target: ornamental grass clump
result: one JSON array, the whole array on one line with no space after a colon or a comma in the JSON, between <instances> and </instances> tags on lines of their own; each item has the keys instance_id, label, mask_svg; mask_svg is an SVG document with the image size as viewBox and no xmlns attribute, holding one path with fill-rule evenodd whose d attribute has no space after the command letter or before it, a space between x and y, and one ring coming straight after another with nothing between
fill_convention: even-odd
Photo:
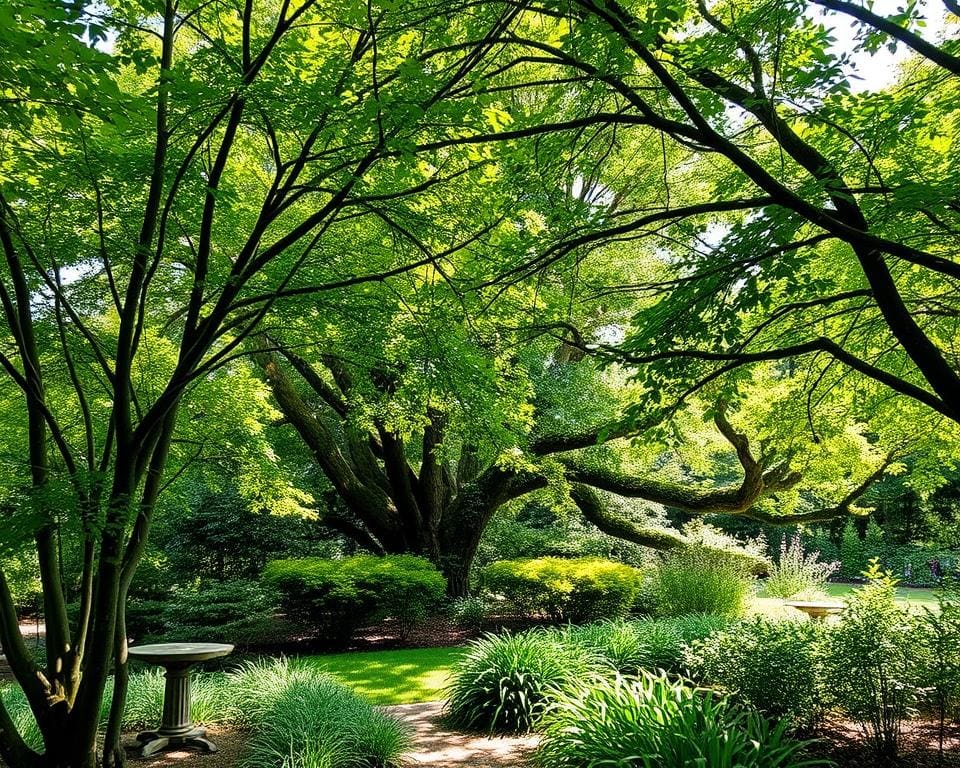
<instances>
[{"instance_id":1,"label":"ornamental grass clump","mask_svg":"<svg viewBox=\"0 0 960 768\"><path fill-rule=\"evenodd\" d=\"M728 620L720 616L704 614L655 619L615 620L565 628L562 636L566 642L586 650L605 661L614 669L622 673L635 673L642 669L652 670L659 669L674 672L682 671L683 650L688 644L709 636L727 626Z\"/></svg>"},{"instance_id":2,"label":"ornamental grass clump","mask_svg":"<svg viewBox=\"0 0 960 768\"><path fill-rule=\"evenodd\" d=\"M165 683L164 674L160 669L150 669L131 672L128 680L122 727L126 731L142 730L156 727L161 719ZM201 673L193 675L191 685L191 719L198 724L232 723L236 721L238 710L234 693L230 690L227 676L222 673ZM21 688L14 684L0 687L0 698L20 733L32 748L42 749L42 738ZM113 679L110 678L100 710L100 728L106 727L113 694Z\"/></svg>"},{"instance_id":3,"label":"ornamental grass clump","mask_svg":"<svg viewBox=\"0 0 960 768\"><path fill-rule=\"evenodd\" d=\"M410 745L410 729L400 721L371 706L354 692L328 675L310 667L281 659L249 663L230 675L233 692L243 712L242 723L253 728L242 764L245 768L338 768L350 766L379 767L397 765Z\"/></svg>"},{"instance_id":4,"label":"ornamental grass clump","mask_svg":"<svg viewBox=\"0 0 960 768\"><path fill-rule=\"evenodd\" d=\"M800 536L796 535L788 540L785 536L781 542L779 555L776 561L770 568L765 584L766 594L770 597L786 599L801 597L809 599L825 596L825 585L829 577L840 568L840 562L821 562L819 551L805 552Z\"/></svg>"},{"instance_id":5,"label":"ornamental grass clump","mask_svg":"<svg viewBox=\"0 0 960 768\"><path fill-rule=\"evenodd\" d=\"M557 633L541 630L533 630L517 634L507 632L497 635L488 634L470 643L463 657L455 664L452 682L448 690L447 714L452 724L462 728L504 732L525 732L531 730L546 706L552 691L573 683L598 666L599 662L583 649L565 643Z\"/></svg>"},{"instance_id":6,"label":"ornamental grass clump","mask_svg":"<svg viewBox=\"0 0 960 768\"><path fill-rule=\"evenodd\" d=\"M647 598L652 602L653 610L660 616L675 616L693 614L711 614L736 617L742 614L753 588L754 577L750 569L751 560L743 555L707 546L693 545L667 553L653 572L647 588Z\"/></svg>"},{"instance_id":7,"label":"ornamental grass clump","mask_svg":"<svg viewBox=\"0 0 960 768\"><path fill-rule=\"evenodd\" d=\"M541 721L542 737L537 759L544 768L583 768L587 766L609 766L619 768L687 768L694 765L715 768L811 768L828 764L804 757L806 744L788 737L786 722L773 725L756 712L740 708L727 699L713 692L698 690L663 673L653 674L643 672L637 677L597 677L580 686L557 692Z\"/></svg>"},{"instance_id":8,"label":"ornamental grass clump","mask_svg":"<svg viewBox=\"0 0 960 768\"><path fill-rule=\"evenodd\" d=\"M579 626L570 625L558 631L561 642L584 650L595 655L616 670L623 672L632 671L642 666L645 651L639 627L640 622L619 619L598 622Z\"/></svg>"}]
</instances>

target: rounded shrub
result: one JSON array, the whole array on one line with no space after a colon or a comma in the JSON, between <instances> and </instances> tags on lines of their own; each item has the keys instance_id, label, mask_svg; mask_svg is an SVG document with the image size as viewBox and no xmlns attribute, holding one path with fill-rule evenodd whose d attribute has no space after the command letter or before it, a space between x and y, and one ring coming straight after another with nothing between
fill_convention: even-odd
<instances>
[{"instance_id":1,"label":"rounded shrub","mask_svg":"<svg viewBox=\"0 0 960 768\"><path fill-rule=\"evenodd\" d=\"M458 626L475 633L481 632L490 612L490 608L486 600L480 596L470 596L456 599L448 605L448 614Z\"/></svg>"},{"instance_id":2,"label":"rounded shrub","mask_svg":"<svg viewBox=\"0 0 960 768\"><path fill-rule=\"evenodd\" d=\"M490 564L483 572L484 585L491 592L505 598L526 616L545 613L554 620L578 622L625 616L632 609L643 583L643 576L640 570L627 565L600 558L548 558L503 560Z\"/></svg>"},{"instance_id":3,"label":"rounded shrub","mask_svg":"<svg viewBox=\"0 0 960 768\"><path fill-rule=\"evenodd\" d=\"M425 559L408 555L377 556L361 555L342 559L308 558L270 561L264 572L264 581L279 591L284 605L291 617L309 620L324 639L338 643L346 642L358 626L387 617L398 619L404 635L414 623L423 619L445 596L446 582L434 565Z\"/></svg>"},{"instance_id":4,"label":"rounded shrub","mask_svg":"<svg viewBox=\"0 0 960 768\"><path fill-rule=\"evenodd\" d=\"M796 620L774 620L759 617L739 622L690 645L684 654L687 670L700 683L718 687L774 719L789 719L794 726L808 729L814 727L822 716L824 645L824 627L816 622Z\"/></svg>"},{"instance_id":5,"label":"rounded shrub","mask_svg":"<svg viewBox=\"0 0 960 768\"><path fill-rule=\"evenodd\" d=\"M507 632L497 635L489 634L471 642L454 666L452 681L448 690L447 714L452 723L462 728L506 732L528 732L546 707L551 690L585 676L591 668L592 657L582 649L564 643L557 633L537 629L515 634Z\"/></svg>"},{"instance_id":6,"label":"rounded shrub","mask_svg":"<svg viewBox=\"0 0 960 768\"><path fill-rule=\"evenodd\" d=\"M582 768L586 766L613 766L625 768L687 768L692 765L713 768L810 768L827 763L804 759L804 742L792 740L786 733L787 722L771 725L761 714L734 706L730 701L712 692L697 690L664 674L643 673L635 677L598 677L582 685L558 693L543 717L539 761L545 768Z\"/></svg>"},{"instance_id":7,"label":"rounded shrub","mask_svg":"<svg viewBox=\"0 0 960 768\"><path fill-rule=\"evenodd\" d=\"M666 553L652 573L646 588L646 597L657 614L663 616L674 616L692 614L713 614L727 616L737 616L743 613L754 582L752 564L755 559L740 554L706 546L690 546Z\"/></svg>"}]
</instances>

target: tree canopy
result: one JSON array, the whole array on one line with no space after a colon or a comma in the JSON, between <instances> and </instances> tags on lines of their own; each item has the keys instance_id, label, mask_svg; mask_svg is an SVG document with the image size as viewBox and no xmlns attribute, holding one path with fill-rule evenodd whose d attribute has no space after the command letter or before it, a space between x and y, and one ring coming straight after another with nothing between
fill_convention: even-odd
<instances>
[{"instance_id":1,"label":"tree canopy","mask_svg":"<svg viewBox=\"0 0 960 768\"><path fill-rule=\"evenodd\" d=\"M96 765L100 707L112 668L114 693L101 759L116 766L126 681L125 601L163 495L184 498L190 482L224 477L263 508L320 514L376 551L413 551L433 556L460 594L487 521L502 504L537 491L611 534L654 547L683 546L681 534L624 513L617 495L703 514L722 511L764 521L813 521L860 513L858 503L874 481L906 471L917 494L934 493L957 454L960 419L956 162L959 56L955 0L886 15L847 0L435 2L420 0L107 0L94 6L58 0L13 0L0 8L0 313L0 426L6 448L0 474L6 555L36 552L47 624L46 660L34 661L21 640L14 598L0 566L0 639L44 736L45 755L28 749L0 703L0 756L15 767ZM860 79L884 46L901 52L889 80ZM849 28L857 52L845 52L832 31ZM66 573L63 552L77 551L76 573Z\"/></svg>"}]
</instances>

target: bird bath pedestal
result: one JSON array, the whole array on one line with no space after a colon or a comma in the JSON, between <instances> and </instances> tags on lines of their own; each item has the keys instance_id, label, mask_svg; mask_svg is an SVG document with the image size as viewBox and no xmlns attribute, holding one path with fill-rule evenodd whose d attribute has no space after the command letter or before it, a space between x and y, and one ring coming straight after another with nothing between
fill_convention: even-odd
<instances>
[{"instance_id":1,"label":"bird bath pedestal","mask_svg":"<svg viewBox=\"0 0 960 768\"><path fill-rule=\"evenodd\" d=\"M235 646L227 644L199 643L171 643L139 646L128 649L130 657L163 667L165 671L165 685L163 709L161 724L157 730L140 733L136 739L143 744L142 757L148 757L161 751L181 745L195 747L207 752L216 752L218 747L206 738L206 729L194 725L190 718L191 703L190 682L190 669L197 663L228 655Z\"/></svg>"},{"instance_id":2,"label":"bird bath pedestal","mask_svg":"<svg viewBox=\"0 0 960 768\"><path fill-rule=\"evenodd\" d=\"M785 605L795 608L808 615L812 620L819 621L823 621L830 615L836 614L842 611L845 606L841 603L826 601L786 601Z\"/></svg>"}]
</instances>

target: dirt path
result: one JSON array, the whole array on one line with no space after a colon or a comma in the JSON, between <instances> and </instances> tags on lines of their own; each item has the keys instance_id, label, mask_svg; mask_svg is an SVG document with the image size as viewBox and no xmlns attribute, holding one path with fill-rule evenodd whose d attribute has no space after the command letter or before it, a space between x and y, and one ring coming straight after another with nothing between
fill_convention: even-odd
<instances>
[{"instance_id":1,"label":"dirt path","mask_svg":"<svg viewBox=\"0 0 960 768\"><path fill-rule=\"evenodd\" d=\"M424 703L386 707L386 711L409 723L414 728L413 737L414 751L404 757L408 765L432 768L519 768L531 764L530 758L537 744L536 736L488 737L477 734L469 734L448 730L440 721L443 703L439 702Z\"/></svg>"}]
</instances>

